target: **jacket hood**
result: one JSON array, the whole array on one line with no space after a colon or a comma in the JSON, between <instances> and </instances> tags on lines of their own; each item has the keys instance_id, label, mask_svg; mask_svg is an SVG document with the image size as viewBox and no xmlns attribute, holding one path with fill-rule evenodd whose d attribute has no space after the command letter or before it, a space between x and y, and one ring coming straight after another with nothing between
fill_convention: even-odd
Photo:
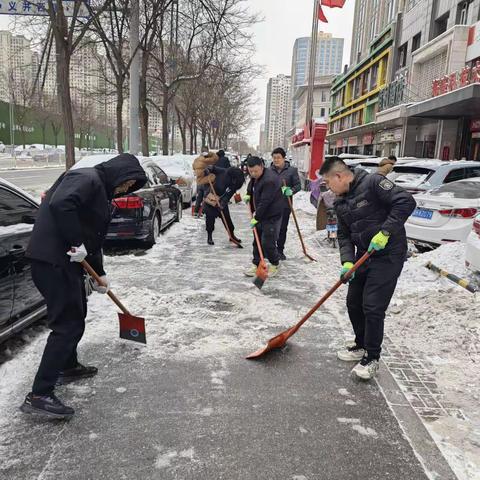
<instances>
[{"instance_id":1,"label":"jacket hood","mask_svg":"<svg viewBox=\"0 0 480 480\"><path fill-rule=\"evenodd\" d=\"M235 190L239 190L243 185L245 182L245 177L243 173L239 168L235 167L231 167L227 169L227 174L231 181L232 186Z\"/></svg>"},{"instance_id":2,"label":"jacket hood","mask_svg":"<svg viewBox=\"0 0 480 480\"><path fill-rule=\"evenodd\" d=\"M136 157L128 153L124 153L106 162L104 162L94 167L94 168L98 170L106 187L108 197L113 199L115 188L129 180L135 180L136 183L124 194L129 194L141 188L146 184L147 180L146 174L139 161Z\"/></svg>"}]
</instances>

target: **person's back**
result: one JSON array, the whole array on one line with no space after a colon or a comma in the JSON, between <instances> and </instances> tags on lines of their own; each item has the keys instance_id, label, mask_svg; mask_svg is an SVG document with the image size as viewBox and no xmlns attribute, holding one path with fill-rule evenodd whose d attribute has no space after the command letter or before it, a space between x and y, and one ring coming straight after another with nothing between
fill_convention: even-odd
<instances>
[{"instance_id":1,"label":"person's back","mask_svg":"<svg viewBox=\"0 0 480 480\"><path fill-rule=\"evenodd\" d=\"M215 164L217 167L226 169L231 167L230 161L229 160L226 156L224 151L223 150L219 150L217 153L218 158L219 158L216 164Z\"/></svg>"},{"instance_id":2,"label":"person's back","mask_svg":"<svg viewBox=\"0 0 480 480\"><path fill-rule=\"evenodd\" d=\"M281 189L281 183L279 177L269 169L265 168L262 176L257 179L251 179L248 188L248 192L253 194L253 207L256 213L256 218L260 221L260 219L270 219L279 218L282 216L283 208L283 197Z\"/></svg>"}]
</instances>

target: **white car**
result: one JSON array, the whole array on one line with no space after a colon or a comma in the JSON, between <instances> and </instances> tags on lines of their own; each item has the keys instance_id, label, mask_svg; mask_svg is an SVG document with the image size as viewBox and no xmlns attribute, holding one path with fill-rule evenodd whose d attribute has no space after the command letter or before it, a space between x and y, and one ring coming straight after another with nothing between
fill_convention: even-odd
<instances>
[{"instance_id":1,"label":"white car","mask_svg":"<svg viewBox=\"0 0 480 480\"><path fill-rule=\"evenodd\" d=\"M0 142L0 153L5 153L6 148L5 144L1 141Z\"/></svg>"},{"instance_id":2,"label":"white car","mask_svg":"<svg viewBox=\"0 0 480 480\"><path fill-rule=\"evenodd\" d=\"M445 243L458 241L465 242L472 228L473 219L480 211L480 178L472 178L443 185L423 194L415 195L417 207L405 224L408 239L414 243L421 252L438 246Z\"/></svg>"},{"instance_id":3,"label":"white car","mask_svg":"<svg viewBox=\"0 0 480 480\"><path fill-rule=\"evenodd\" d=\"M190 206L196 195L197 188L196 181L196 177L194 173L192 165L196 156L186 155L180 155L166 156L158 155L150 158L161 168L162 168L169 177L174 180L177 187L182 192L182 201L185 206Z\"/></svg>"},{"instance_id":4,"label":"white car","mask_svg":"<svg viewBox=\"0 0 480 480\"><path fill-rule=\"evenodd\" d=\"M465 260L466 266L470 269L480 277L480 214L473 220L473 227L467 239L466 246L466 255Z\"/></svg>"}]
</instances>

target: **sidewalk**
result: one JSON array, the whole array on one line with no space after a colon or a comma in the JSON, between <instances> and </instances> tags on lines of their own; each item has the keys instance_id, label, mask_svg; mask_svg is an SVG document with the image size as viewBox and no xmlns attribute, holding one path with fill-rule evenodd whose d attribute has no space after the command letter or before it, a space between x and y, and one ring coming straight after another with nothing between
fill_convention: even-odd
<instances>
[{"instance_id":1,"label":"sidewalk","mask_svg":"<svg viewBox=\"0 0 480 480\"><path fill-rule=\"evenodd\" d=\"M403 395L384 366L378 382L360 383L349 375L351 367L336 360L334 352L345 340L335 303L316 314L283 350L257 362L247 362L243 357L264 344L267 339L296 322L337 277L339 251L317 245L308 231L308 248L320 261L314 265L304 261L292 226L287 253L289 259L276 279L269 279L261 292L241 272L249 265L251 236L244 206L233 207L234 219L246 249L240 250L229 245L219 221L214 236L216 247L207 247L203 222L187 216L164 235L156 246L146 253L135 251L107 258L106 267L116 292L133 313L147 317L147 348L119 341L115 310L104 297L92 296L86 335L82 343L81 358L100 367L98 378L57 390L60 397L78 410L71 423L40 423L17 412L39 361L46 334L41 332L0 368L0 477L7 479L196 479L256 480L263 479L313 480L455 479L411 407L401 412L402 430L390 406ZM415 438L406 438L410 430L416 432ZM302 225L309 225L301 212Z\"/></svg>"}]
</instances>

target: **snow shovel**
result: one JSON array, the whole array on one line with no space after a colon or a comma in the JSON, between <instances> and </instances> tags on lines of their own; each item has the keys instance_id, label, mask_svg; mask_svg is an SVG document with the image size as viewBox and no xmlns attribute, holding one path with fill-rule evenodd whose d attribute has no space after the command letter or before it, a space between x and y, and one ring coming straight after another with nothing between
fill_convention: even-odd
<instances>
[{"instance_id":1,"label":"snow shovel","mask_svg":"<svg viewBox=\"0 0 480 480\"><path fill-rule=\"evenodd\" d=\"M286 343L289 338L293 336L308 319L317 311L320 306L324 304L329 297L343 284L348 282L353 273L365 263L372 254L367 252L358 260L351 270L347 272L344 276L339 279L336 283L300 321L296 325L274 337L269 340L266 347L260 349L246 357L246 359L257 359L261 357L272 350L282 348Z\"/></svg>"},{"instance_id":2,"label":"snow shovel","mask_svg":"<svg viewBox=\"0 0 480 480\"><path fill-rule=\"evenodd\" d=\"M107 294L123 313L118 313L120 326L120 338L140 343L146 344L146 337L145 322L144 318L133 316L114 294L111 290L107 290ZM81 262L84 269L91 275L98 285L106 287L103 283L99 276L91 266L85 260Z\"/></svg>"},{"instance_id":3,"label":"snow shovel","mask_svg":"<svg viewBox=\"0 0 480 480\"><path fill-rule=\"evenodd\" d=\"M253 231L258 251L259 251L260 261L256 271L256 276L253 282L256 287L260 289L262 288L264 284L268 277L268 268L265 260L261 243L259 235L256 227L253 227ZM251 218L253 218L253 216L250 208L247 203L247 207Z\"/></svg>"},{"instance_id":4,"label":"snow shovel","mask_svg":"<svg viewBox=\"0 0 480 480\"><path fill-rule=\"evenodd\" d=\"M288 201L296 227L299 237L304 255L310 260L314 262L318 261L312 257L307 253L305 245L301 231L298 222L295 211L293 207L293 203L291 197L287 197ZM286 186L287 186L285 179L283 182L285 187Z\"/></svg>"},{"instance_id":5,"label":"snow shovel","mask_svg":"<svg viewBox=\"0 0 480 480\"><path fill-rule=\"evenodd\" d=\"M222 221L229 237L229 241L233 243L239 248L243 249L244 247L238 241L233 238L232 233L229 228L223 211L220 207L219 203L217 201L217 208L219 209ZM209 181L210 187L214 195L218 198L218 196L216 193L215 189L211 180L209 178Z\"/></svg>"}]
</instances>

